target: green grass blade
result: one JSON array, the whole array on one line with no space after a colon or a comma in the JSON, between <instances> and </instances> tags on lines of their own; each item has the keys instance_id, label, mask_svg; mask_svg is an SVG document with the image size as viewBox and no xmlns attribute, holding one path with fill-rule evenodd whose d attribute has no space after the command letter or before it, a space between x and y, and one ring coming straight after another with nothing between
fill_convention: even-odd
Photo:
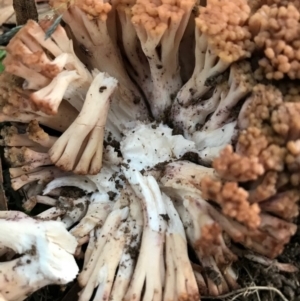
<instances>
[{"instance_id":1,"label":"green grass blade","mask_svg":"<svg viewBox=\"0 0 300 301\"><path fill-rule=\"evenodd\" d=\"M4 64L3 66L2 62L6 55L6 51L2 49L0 49L0 73L4 71Z\"/></svg>"}]
</instances>

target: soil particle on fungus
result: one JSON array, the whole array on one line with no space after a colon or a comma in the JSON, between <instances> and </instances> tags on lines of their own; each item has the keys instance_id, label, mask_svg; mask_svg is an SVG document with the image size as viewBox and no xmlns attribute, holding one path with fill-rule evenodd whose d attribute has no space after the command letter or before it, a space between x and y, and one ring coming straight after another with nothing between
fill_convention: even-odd
<instances>
[{"instance_id":1,"label":"soil particle on fungus","mask_svg":"<svg viewBox=\"0 0 300 301\"><path fill-rule=\"evenodd\" d=\"M221 74L220 74L207 78L205 82L205 86L209 87L213 87L224 82L228 80L229 76L229 72L227 69L226 71Z\"/></svg>"},{"instance_id":2,"label":"soil particle on fungus","mask_svg":"<svg viewBox=\"0 0 300 301\"><path fill-rule=\"evenodd\" d=\"M200 162L200 158L198 154L193 152L188 152L184 154L181 158L181 160L186 160L197 164L198 163Z\"/></svg>"},{"instance_id":3,"label":"soil particle on fungus","mask_svg":"<svg viewBox=\"0 0 300 301\"><path fill-rule=\"evenodd\" d=\"M129 254L132 259L136 259L138 257L139 251L138 247L127 246L126 249L126 253Z\"/></svg>"},{"instance_id":4,"label":"soil particle on fungus","mask_svg":"<svg viewBox=\"0 0 300 301\"><path fill-rule=\"evenodd\" d=\"M115 140L116 139L113 139L111 131L110 133L109 131L106 141L104 141L104 147L107 148L105 147L109 146L113 147L116 152L117 152L119 156L121 156L120 149L120 142Z\"/></svg>"},{"instance_id":5,"label":"soil particle on fungus","mask_svg":"<svg viewBox=\"0 0 300 301\"><path fill-rule=\"evenodd\" d=\"M69 198L73 199L77 199L83 197L85 194L85 192L81 189L77 187L72 186L65 186L63 187L62 187L60 192L60 196Z\"/></svg>"},{"instance_id":6,"label":"soil particle on fungus","mask_svg":"<svg viewBox=\"0 0 300 301\"><path fill-rule=\"evenodd\" d=\"M168 222L170 219L168 214L160 214L160 215L164 221Z\"/></svg>"},{"instance_id":7,"label":"soil particle on fungus","mask_svg":"<svg viewBox=\"0 0 300 301\"><path fill-rule=\"evenodd\" d=\"M183 135L184 134L182 129L181 128L177 126L178 127L174 126L173 128L172 135Z\"/></svg>"},{"instance_id":8,"label":"soil particle on fungus","mask_svg":"<svg viewBox=\"0 0 300 301\"><path fill-rule=\"evenodd\" d=\"M117 194L115 192L111 191L110 191L107 193L109 197L110 202L111 201L113 201Z\"/></svg>"},{"instance_id":9,"label":"soil particle on fungus","mask_svg":"<svg viewBox=\"0 0 300 301\"><path fill-rule=\"evenodd\" d=\"M207 277L215 283L213 284L219 285L223 282L222 281L219 275L214 269L210 268L206 267L208 268L204 268L204 272Z\"/></svg>"},{"instance_id":10,"label":"soil particle on fungus","mask_svg":"<svg viewBox=\"0 0 300 301\"><path fill-rule=\"evenodd\" d=\"M167 166L168 161L164 162L162 162L155 165L153 169L157 170L158 171L162 171L162 173L165 169L166 164Z\"/></svg>"}]
</instances>

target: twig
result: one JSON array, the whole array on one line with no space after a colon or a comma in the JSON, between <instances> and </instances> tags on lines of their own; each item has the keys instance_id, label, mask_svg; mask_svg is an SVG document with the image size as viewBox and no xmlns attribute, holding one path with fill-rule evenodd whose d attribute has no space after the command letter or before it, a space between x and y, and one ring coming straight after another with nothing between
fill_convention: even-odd
<instances>
[{"instance_id":1,"label":"twig","mask_svg":"<svg viewBox=\"0 0 300 301\"><path fill-rule=\"evenodd\" d=\"M258 263L268 267L274 267L278 269L279 271L289 273L294 273L298 271L298 268L292 264L286 263L281 263L276 260L272 260L262 256L253 254L245 254L245 256L244 257L250 260Z\"/></svg>"},{"instance_id":2,"label":"twig","mask_svg":"<svg viewBox=\"0 0 300 301\"><path fill-rule=\"evenodd\" d=\"M255 293L258 291L270 291L274 292L279 295L280 298L284 301L289 301L279 290L273 287L263 286L251 286L253 287L248 287L232 291L232 292L222 295L214 297L205 296L201 296L201 300L218 300L228 298L233 298L229 300L231 301L236 300L238 297L245 296Z\"/></svg>"},{"instance_id":3,"label":"twig","mask_svg":"<svg viewBox=\"0 0 300 301\"><path fill-rule=\"evenodd\" d=\"M33 20L38 21L38 14L35 2L35 0L13 0L13 5L16 15L17 25L21 25L26 24L28 20L32 19Z\"/></svg>"},{"instance_id":4,"label":"twig","mask_svg":"<svg viewBox=\"0 0 300 301\"><path fill-rule=\"evenodd\" d=\"M10 40L23 26L24 25L19 25L21 26L17 26L13 28L7 32L1 35L0 36L0 45L3 46L1 45L6 45Z\"/></svg>"},{"instance_id":5,"label":"twig","mask_svg":"<svg viewBox=\"0 0 300 301\"><path fill-rule=\"evenodd\" d=\"M289 263L281 263L279 262L275 259L272 260L266 257L252 252L253 251L245 250L241 250L240 248L234 247L233 246L234 251L239 257L243 257L253 262L255 262L265 266L268 268L275 268L279 271L281 272L292 273L298 272L299 269L294 265Z\"/></svg>"},{"instance_id":6,"label":"twig","mask_svg":"<svg viewBox=\"0 0 300 301\"><path fill-rule=\"evenodd\" d=\"M256 283L255 283L253 278L251 274L245 266L244 269L248 275L252 282L251 285L248 286L251 287L256 286ZM257 292L256 290L256 296L257 294L258 301L261 301L259 294L258 290Z\"/></svg>"},{"instance_id":7,"label":"twig","mask_svg":"<svg viewBox=\"0 0 300 301\"><path fill-rule=\"evenodd\" d=\"M7 201L4 190L3 183L2 167L1 158L0 161L0 211L8 210L7 209Z\"/></svg>"}]
</instances>

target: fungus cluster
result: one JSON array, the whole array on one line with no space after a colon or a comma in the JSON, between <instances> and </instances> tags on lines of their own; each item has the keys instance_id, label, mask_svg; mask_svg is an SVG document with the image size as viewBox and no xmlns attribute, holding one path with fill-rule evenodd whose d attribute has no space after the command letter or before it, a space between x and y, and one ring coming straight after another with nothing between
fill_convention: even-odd
<instances>
[{"instance_id":1,"label":"fungus cluster","mask_svg":"<svg viewBox=\"0 0 300 301\"><path fill-rule=\"evenodd\" d=\"M294 221L299 212L300 154L300 92L297 81L300 77L300 8L296 1L274 0L207 0L205 5L196 0L51 0L50 4L57 14L61 14L64 24L58 25L50 38L45 39L45 33L53 24L53 20L29 21L8 43L5 72L0 75L0 121L11 122L2 128L0 144L4 147L4 155L10 166L9 171L13 190L22 190L25 196L23 206L28 213L41 203L49 208L32 218L21 212L7 212L0 215L0 253L6 260L0 264L0 275L6 282L0 281L0 300L18 301L47 284L63 284L76 278L81 288L79 300L149 301L198 300L203 296L219 296L239 287L237 274L233 267L241 248L249 250L261 261L277 258L298 229ZM11 229L20 239L15 244L6 238L2 229ZM85 260L79 271L73 257Z\"/></svg>"}]
</instances>

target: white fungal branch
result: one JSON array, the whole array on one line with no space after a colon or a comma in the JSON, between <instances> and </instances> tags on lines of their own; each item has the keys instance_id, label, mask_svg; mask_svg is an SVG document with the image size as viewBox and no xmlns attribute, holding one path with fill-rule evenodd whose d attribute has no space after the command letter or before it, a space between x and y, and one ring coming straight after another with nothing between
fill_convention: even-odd
<instances>
[{"instance_id":1,"label":"white fungal branch","mask_svg":"<svg viewBox=\"0 0 300 301\"><path fill-rule=\"evenodd\" d=\"M101 228L106 220L109 214L113 208L113 203L109 201L108 195L102 195L98 193L94 193L90 198L90 203L87 211L83 218L80 221L78 225L71 229L70 233L79 239L89 234L94 228L99 227Z\"/></svg>"},{"instance_id":2,"label":"white fungal branch","mask_svg":"<svg viewBox=\"0 0 300 301\"><path fill-rule=\"evenodd\" d=\"M110 113L119 117L126 122L133 120L144 120L148 119L148 111L141 93L129 76L125 67L117 42L116 30L117 26L116 21L115 10L109 2L101 2L97 1L97 5L92 6L92 11L90 8L90 3L84 0L80 0L75 5L71 5L68 10L62 10L64 20L70 27L77 41L81 46L79 50L87 65L91 69L95 68L117 79L119 85L113 98ZM121 126L123 122L117 119L115 124L110 124L113 126ZM122 107L122 112L120 112L119 107ZM57 9L61 9L59 3ZM94 7L98 8L92 12Z\"/></svg>"},{"instance_id":3,"label":"white fungal branch","mask_svg":"<svg viewBox=\"0 0 300 301\"><path fill-rule=\"evenodd\" d=\"M61 222L35 220L20 212L0 212L0 243L1 247L6 247L21 255L21 257L5 262L0 262L0 294L5 301L19 301L23 300L30 294L46 285L55 284L63 285L73 280L76 276L79 270L73 256L77 245L76 239L67 231ZM7 235L8 232L12 235ZM14 239L11 239L13 235Z\"/></svg>"},{"instance_id":4,"label":"white fungal branch","mask_svg":"<svg viewBox=\"0 0 300 301\"><path fill-rule=\"evenodd\" d=\"M160 120L165 117L166 109L170 107L176 94L182 85L180 74L179 59L179 46L190 16L191 12L196 1L192 0L184 0L186 1L166 2L151 2L151 4L145 1L137 1L132 9L133 18L131 19L141 44L141 47L148 60L151 78L153 83L153 97L149 100L152 113L156 120Z\"/></svg>"},{"instance_id":5,"label":"white fungal branch","mask_svg":"<svg viewBox=\"0 0 300 301\"><path fill-rule=\"evenodd\" d=\"M161 255L163 251L165 240L165 234L167 225L164 216L166 215L166 211L161 193L158 184L152 176L144 177L138 172L132 172L130 182L134 190L141 199L142 203L144 223L140 252L134 273L131 279L129 287L124 299L125 300L161 300L163 295L163 285L164 279L162 279L161 269L164 269L161 265ZM143 292L143 287L145 287L144 295Z\"/></svg>"},{"instance_id":6,"label":"white fungal branch","mask_svg":"<svg viewBox=\"0 0 300 301\"><path fill-rule=\"evenodd\" d=\"M47 153L37 152L31 149L26 147L18 148L15 147L9 148L6 147L4 150L4 155L7 160L8 160L12 167L20 167L26 172L28 172L38 167L43 166L52 165L52 163L48 154Z\"/></svg>"},{"instance_id":7,"label":"white fungal branch","mask_svg":"<svg viewBox=\"0 0 300 301\"><path fill-rule=\"evenodd\" d=\"M110 294L114 279L116 271L120 261L125 244L126 238L126 230L129 225L127 221L121 223L117 230L108 239L104 246L95 266L95 268L87 284L83 290L80 294L79 300L90 300L91 295L93 292L94 287L97 287L95 298L95 300L100 300L105 301ZM90 280L95 278L93 277L97 277L94 283Z\"/></svg>"},{"instance_id":8,"label":"white fungal branch","mask_svg":"<svg viewBox=\"0 0 300 301\"><path fill-rule=\"evenodd\" d=\"M124 130L125 137L121 142L121 151L124 159L124 163L128 163L129 166L138 170L153 168L156 164L163 162L181 158L186 152L195 151L195 146L193 142L185 139L180 135L172 135L172 129L164 124L153 124L133 123L129 125L125 132ZM152 140L152 144L148 142Z\"/></svg>"},{"instance_id":9,"label":"white fungal branch","mask_svg":"<svg viewBox=\"0 0 300 301\"><path fill-rule=\"evenodd\" d=\"M12 179L12 189L17 190L29 183L37 181L40 183L47 183L56 178L58 178L62 176L67 174L54 166L47 166L45 167L39 167L35 169L33 169L28 172L24 172L22 168L11 168L9 169L10 175Z\"/></svg>"},{"instance_id":10,"label":"white fungal branch","mask_svg":"<svg viewBox=\"0 0 300 301\"><path fill-rule=\"evenodd\" d=\"M114 209L108 216L103 226L103 227L96 229L94 235L95 239L91 239L89 245L90 243L94 247L88 246L89 251L88 254L89 260L85 260L85 265L83 270L78 277L79 284L84 288L80 293L79 301L89 301L95 288L98 287L97 292L100 299L103 300L103 293L107 296L109 295L117 267L119 263L122 254L126 239L124 233L127 224L126 220L128 216L129 210L127 206L122 209L117 208L121 204L117 202Z\"/></svg>"},{"instance_id":11,"label":"white fungal branch","mask_svg":"<svg viewBox=\"0 0 300 301\"><path fill-rule=\"evenodd\" d=\"M217 55L213 51L207 40L207 36L200 31L196 25L195 34L196 49L195 54L195 67L192 75L185 85L182 86L176 97L175 105L178 104L186 106L190 104L193 100L199 101L211 88L211 86L207 84L207 80L212 77L222 73L228 68L230 64L219 59Z\"/></svg>"},{"instance_id":12,"label":"white fungal branch","mask_svg":"<svg viewBox=\"0 0 300 301\"><path fill-rule=\"evenodd\" d=\"M30 90L30 99L41 111L51 115L56 114L59 106L63 99L67 100L80 112L86 92L92 80L92 76L83 63L79 60L74 52L73 45L73 41L69 39L63 27L59 25L49 39L45 40L45 30L51 26L51 21L44 20L38 24L31 20L16 34L9 46L9 54L5 62L8 69L12 73L25 79L23 88ZM14 49L18 46L18 52Z\"/></svg>"},{"instance_id":13,"label":"white fungal branch","mask_svg":"<svg viewBox=\"0 0 300 301\"><path fill-rule=\"evenodd\" d=\"M120 262L110 297L110 300L118 301L123 299L129 286L136 264L139 253L141 238L143 227L143 216L142 212L141 201L130 187L131 186L126 186L123 190L123 195L130 199L130 215L128 218L128 227L126 231L126 240L124 249L121 257Z\"/></svg>"},{"instance_id":14,"label":"white fungal branch","mask_svg":"<svg viewBox=\"0 0 300 301\"><path fill-rule=\"evenodd\" d=\"M230 250L225 243L221 229L219 225L219 220L210 215L210 205L202 198L199 184L202 178L208 175L215 177L213 168L202 167L186 162L175 162L167 165L164 172L164 175L161 179L162 185L162 189L175 200L176 209L184 226L185 232L189 243L195 252L203 270L202 274L205 278L206 284L206 288L204 287L205 283L201 279L200 273L197 279L202 291L206 291L211 295L219 295L228 292L231 287L233 289L238 287L236 280L237 278L230 264L238 258ZM215 275L215 279L211 279L210 275Z\"/></svg>"},{"instance_id":15,"label":"white fungal branch","mask_svg":"<svg viewBox=\"0 0 300 301\"><path fill-rule=\"evenodd\" d=\"M95 77L87 93L85 102L81 111L76 119L72 124L53 145L49 152L51 159L55 165L64 170L70 171L71 170L79 174L97 174L100 170L102 165L103 141L106 121L110 104L110 98L117 86L117 81L113 78L104 73L98 73Z\"/></svg>"},{"instance_id":16,"label":"white fungal branch","mask_svg":"<svg viewBox=\"0 0 300 301\"><path fill-rule=\"evenodd\" d=\"M199 300L199 293L197 284L188 255L186 237L183 225L171 199L165 195L163 195L165 206L166 205L168 225L166 233L166 248L165 252L166 260L166 275L164 293L164 301L179 300Z\"/></svg>"}]
</instances>

